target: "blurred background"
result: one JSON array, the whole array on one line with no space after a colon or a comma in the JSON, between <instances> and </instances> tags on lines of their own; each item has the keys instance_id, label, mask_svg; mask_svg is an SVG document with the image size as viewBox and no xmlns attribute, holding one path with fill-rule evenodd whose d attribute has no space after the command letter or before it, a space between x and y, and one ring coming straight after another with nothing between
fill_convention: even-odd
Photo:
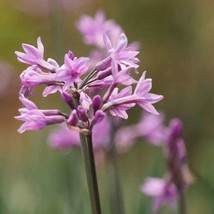
<instances>
[{"instance_id":1,"label":"blurred background","mask_svg":"<svg viewBox=\"0 0 214 214\"><path fill-rule=\"evenodd\" d=\"M70 213L75 214L90 213L90 209L81 152L77 149L65 153L51 149L47 143L48 133L55 128L49 127L42 131L28 132L21 135L17 131L21 123L13 118L19 114L17 110L21 105L18 99L18 92L20 88L19 74L27 67L18 62L14 53L15 50L22 51L21 46L22 42L35 45L37 37L41 35L45 50L45 58L52 57L62 63L64 55L70 48L78 56L87 56L91 47L84 45L81 37L75 26L76 21L84 14L94 15L98 9L103 9L106 13L107 18L115 20L125 31L130 42L139 41L141 45L139 57L141 61L139 72L147 70L147 76L153 79L153 92L164 95L164 100L155 106L166 114L166 122L175 117L180 118L184 124L184 137L187 148L189 166L195 178L194 182L186 193L188 214L214 214L214 169L213 165L214 157L214 113L213 109L214 103L213 95L214 87L213 81L214 77L214 15L213 10L214 2L210 0L179 1L159 0L110 0L106 1L90 0L60 0L15 0L0 0L0 7L0 135L0 214L66 214ZM161 149L150 145L144 142L139 142L126 153L119 156L119 168L121 176L126 214L151 214L151 204L152 200L140 192L139 188L146 176L155 176L162 177L166 168ZM103 214L110 214L112 205L110 198L111 170L108 161L98 167L98 176L103 210ZM38 90L36 97L38 105L44 108L53 107L62 107L58 95L52 95L45 99L41 97ZM129 120L124 122L129 125L139 120L140 109L129 112ZM164 207L160 213L165 214L175 213Z\"/></svg>"}]
</instances>

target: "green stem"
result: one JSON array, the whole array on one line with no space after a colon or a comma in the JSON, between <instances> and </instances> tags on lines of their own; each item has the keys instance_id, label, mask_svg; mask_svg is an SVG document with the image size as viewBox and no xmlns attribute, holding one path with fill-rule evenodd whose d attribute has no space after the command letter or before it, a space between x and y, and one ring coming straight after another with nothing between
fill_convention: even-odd
<instances>
[{"instance_id":1,"label":"green stem","mask_svg":"<svg viewBox=\"0 0 214 214\"><path fill-rule=\"evenodd\" d=\"M179 191L179 200L178 198L179 202L179 214L187 214L186 209L185 199L183 190L181 188Z\"/></svg>"},{"instance_id":2,"label":"green stem","mask_svg":"<svg viewBox=\"0 0 214 214\"><path fill-rule=\"evenodd\" d=\"M95 67L85 78L82 82L79 87L80 89L84 87L91 78L95 75L96 75L96 73L98 72Z\"/></svg>"},{"instance_id":3,"label":"green stem","mask_svg":"<svg viewBox=\"0 0 214 214\"><path fill-rule=\"evenodd\" d=\"M118 128L118 126L113 124L113 130L111 134L110 150L109 155L112 166L113 174L113 181L112 196L114 204L114 213L117 214L125 214L125 210L124 207L122 190L121 185L119 172L118 161L118 154L117 152L115 143L114 138L115 133Z\"/></svg>"},{"instance_id":4,"label":"green stem","mask_svg":"<svg viewBox=\"0 0 214 214\"><path fill-rule=\"evenodd\" d=\"M85 168L86 172L87 182L89 190L90 200L93 214L101 214L101 208L99 194L97 180L95 163L94 158L93 147L92 142L92 138L91 133L87 135L80 134L81 144L82 152L84 160Z\"/></svg>"},{"instance_id":5,"label":"green stem","mask_svg":"<svg viewBox=\"0 0 214 214\"><path fill-rule=\"evenodd\" d=\"M110 153L112 165L114 182L113 189L112 194L113 192L114 206L115 214L125 214L123 200L121 185L119 173L118 160L118 156L114 145L113 144ZM112 143L114 144L114 142Z\"/></svg>"}]
</instances>

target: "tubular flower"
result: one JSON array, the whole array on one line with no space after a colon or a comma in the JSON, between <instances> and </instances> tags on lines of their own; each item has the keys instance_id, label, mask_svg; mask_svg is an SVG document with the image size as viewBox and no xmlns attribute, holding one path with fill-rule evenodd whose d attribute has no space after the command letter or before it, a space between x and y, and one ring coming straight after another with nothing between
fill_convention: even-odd
<instances>
[{"instance_id":1,"label":"tubular flower","mask_svg":"<svg viewBox=\"0 0 214 214\"><path fill-rule=\"evenodd\" d=\"M65 118L58 110L39 110L35 104L34 103L23 96L20 96L20 100L22 103L24 107L20 108L19 111L21 115L19 116L14 117L19 120L24 121L24 124L17 130L21 133L22 133L28 130L39 130L44 128L45 126L64 122Z\"/></svg>"},{"instance_id":2,"label":"tubular flower","mask_svg":"<svg viewBox=\"0 0 214 214\"><path fill-rule=\"evenodd\" d=\"M153 104L163 99L163 96L150 93L149 92L152 86L151 81L151 79L145 79L145 71L142 76L138 82L137 85L133 94L131 94L131 86L128 87L122 90L119 94L117 93L118 89L116 90L107 103L103 105L103 110L111 109L112 110L116 109L117 111L121 106L121 110L125 111L129 108L133 107L136 103L137 104L145 110L149 112L154 114L158 114L158 113L152 104ZM122 118L124 118L123 115ZM127 118L127 116L124 117ZM125 105L125 110L124 108Z\"/></svg>"},{"instance_id":3,"label":"tubular flower","mask_svg":"<svg viewBox=\"0 0 214 214\"><path fill-rule=\"evenodd\" d=\"M123 33L122 33L119 38L115 45L113 46L109 38L106 34L104 34L103 39L108 52L108 57L103 60L96 65L97 70L104 70L109 67L110 64L112 60L115 60L117 64L121 67L125 66L137 69L139 67L138 62L139 64L139 59L136 57L139 52L140 51L135 51L131 48L128 47L128 40L125 34Z\"/></svg>"},{"instance_id":4,"label":"tubular flower","mask_svg":"<svg viewBox=\"0 0 214 214\"><path fill-rule=\"evenodd\" d=\"M41 67L42 68L46 69L50 71L54 71L55 69L55 67L49 63L44 60L44 47L41 41L41 40L40 36L37 40L37 48L31 45L25 44L22 45L23 49L24 49L25 53L24 53L17 51L15 52L19 61L28 64L33 65L37 65Z\"/></svg>"},{"instance_id":5,"label":"tubular flower","mask_svg":"<svg viewBox=\"0 0 214 214\"><path fill-rule=\"evenodd\" d=\"M69 87L71 84L81 82L80 77L88 70L87 63L89 59L85 57L81 57L79 58L75 57L71 51L69 51L66 55L65 53L64 62L64 66L62 66L59 70L56 75L56 79L59 81L60 81L64 82L66 87Z\"/></svg>"}]
</instances>

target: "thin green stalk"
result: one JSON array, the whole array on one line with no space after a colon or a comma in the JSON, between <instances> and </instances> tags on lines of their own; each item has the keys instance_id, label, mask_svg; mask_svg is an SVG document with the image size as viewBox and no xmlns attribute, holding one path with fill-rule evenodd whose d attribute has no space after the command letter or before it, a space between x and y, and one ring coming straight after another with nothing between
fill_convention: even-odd
<instances>
[{"instance_id":1,"label":"thin green stalk","mask_svg":"<svg viewBox=\"0 0 214 214\"><path fill-rule=\"evenodd\" d=\"M123 199L121 184L120 179L119 173L118 160L118 155L115 146L115 142L112 141L111 146L110 155L110 159L112 163L113 175L114 182L113 189L112 193L114 201L114 206L115 214L125 214Z\"/></svg>"},{"instance_id":2,"label":"thin green stalk","mask_svg":"<svg viewBox=\"0 0 214 214\"><path fill-rule=\"evenodd\" d=\"M181 188L179 191L179 200L178 198L179 202L179 209L178 207L179 211L179 214L187 214L186 209L185 199L183 190Z\"/></svg>"},{"instance_id":3,"label":"thin green stalk","mask_svg":"<svg viewBox=\"0 0 214 214\"><path fill-rule=\"evenodd\" d=\"M87 184L88 184L90 200L93 214L101 214L101 209L99 193L98 188L97 180L95 163L94 158L93 148L92 139L91 133L90 133L86 135L80 134L81 144L82 152L84 160L85 167L87 180Z\"/></svg>"},{"instance_id":4,"label":"thin green stalk","mask_svg":"<svg viewBox=\"0 0 214 214\"><path fill-rule=\"evenodd\" d=\"M118 127L119 124L111 124L113 125L113 129L112 129L110 146L109 157L112 165L113 177L114 180L113 181L112 196L114 204L113 203L114 209L114 213L117 214L125 214L125 213L122 190L121 185L119 172L118 161L118 155L114 139L115 132L117 131Z\"/></svg>"},{"instance_id":5,"label":"thin green stalk","mask_svg":"<svg viewBox=\"0 0 214 214\"><path fill-rule=\"evenodd\" d=\"M82 82L79 87L80 89L84 87L91 78L95 75L96 75L96 73L98 72L95 67L85 78Z\"/></svg>"}]
</instances>

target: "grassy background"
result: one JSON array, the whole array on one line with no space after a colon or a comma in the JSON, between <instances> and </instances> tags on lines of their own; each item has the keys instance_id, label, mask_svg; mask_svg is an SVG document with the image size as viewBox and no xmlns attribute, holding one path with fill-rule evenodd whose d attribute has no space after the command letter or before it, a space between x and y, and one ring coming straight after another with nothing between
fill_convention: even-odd
<instances>
[{"instance_id":1,"label":"grassy background","mask_svg":"<svg viewBox=\"0 0 214 214\"><path fill-rule=\"evenodd\" d=\"M214 157L214 113L213 109L214 103L213 95L214 63L214 28L213 23L214 15L213 10L214 2L210 0L201 1L197 0L180 1L158 0L130 0L89 1L79 8L72 10L68 13L61 13L57 10L50 16L34 16L19 9L19 1L0 0L0 59L8 62L13 65L14 73L8 95L0 97L0 213L7 214L65 214L70 213L75 214L90 213L89 204L81 154L78 150L65 154L50 149L45 141L50 128L37 132L30 132L20 135L16 131L20 123L12 118L18 114L17 110L20 106L18 99L18 91L20 86L19 75L25 66L18 62L14 54L14 50L21 50L21 42L35 44L36 38L41 36L46 49L46 57L53 57L62 62L64 53L69 49L73 50L78 56L88 54L89 48L84 46L80 36L74 26L80 15L85 13L93 15L100 8L105 10L108 18L113 19L123 27L130 41L138 40L141 44L141 52L139 56L141 61L140 72L146 70L148 76L153 78L153 91L164 95L165 99L160 104L156 105L158 109L165 112L167 119L178 117L184 122L184 137L187 147L189 165L195 177L195 182L187 192L187 205L189 214L214 213L214 169L213 165ZM128 214L145 214L150 213L151 200L139 192L139 187L146 176L162 176L165 169L161 150L139 141L128 153L121 155L119 160L126 212ZM110 214L112 205L110 197L111 173L111 165L107 162L98 169L98 173L102 204L104 214ZM44 99L36 98L40 106L46 107L51 106L59 107L62 105L56 102L57 95ZM140 113L139 108L138 111L130 111L128 124L138 120ZM174 213L166 208L161 210L161 214Z\"/></svg>"}]
</instances>

